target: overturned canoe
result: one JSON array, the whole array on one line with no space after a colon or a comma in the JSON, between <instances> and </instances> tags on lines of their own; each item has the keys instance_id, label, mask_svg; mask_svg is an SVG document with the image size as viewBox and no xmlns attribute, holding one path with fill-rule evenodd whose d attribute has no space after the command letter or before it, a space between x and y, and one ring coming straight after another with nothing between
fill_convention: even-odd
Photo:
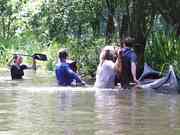
<instances>
[{"instance_id":1,"label":"overturned canoe","mask_svg":"<svg viewBox=\"0 0 180 135\"><path fill-rule=\"evenodd\" d=\"M174 70L173 66L170 66L168 71L164 76L160 78L158 79L154 79L150 78L150 79L147 77L151 77L153 76L158 77L158 76L160 77L160 73L159 72L154 70L150 67L147 65L145 65L144 71L142 75L139 80L140 80L141 84L140 88L146 88L144 89L148 88L156 90L157 92L168 93L180 93L180 80L178 76L176 74Z\"/></svg>"},{"instance_id":2,"label":"overturned canoe","mask_svg":"<svg viewBox=\"0 0 180 135\"><path fill-rule=\"evenodd\" d=\"M153 69L146 63L144 65L144 70L142 74L139 79L139 82L140 80L141 84L144 84L152 82L156 79L158 79L162 77L161 73L160 72Z\"/></svg>"}]
</instances>

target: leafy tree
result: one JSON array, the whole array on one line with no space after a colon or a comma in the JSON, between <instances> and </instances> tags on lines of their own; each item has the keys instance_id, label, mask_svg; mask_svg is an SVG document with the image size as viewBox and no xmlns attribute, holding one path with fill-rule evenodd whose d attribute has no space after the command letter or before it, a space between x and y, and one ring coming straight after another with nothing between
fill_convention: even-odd
<instances>
[{"instance_id":1,"label":"leafy tree","mask_svg":"<svg viewBox=\"0 0 180 135\"><path fill-rule=\"evenodd\" d=\"M141 70L143 69L144 61L144 55L147 38L148 37L150 32L153 25L154 19L156 12L153 8L151 3L149 1L139 0L130 0L128 4L129 4L128 9L129 7L129 21L128 34L133 37L135 38L136 46L135 44L134 48L138 56L138 62L140 67L138 68Z\"/></svg>"},{"instance_id":2,"label":"leafy tree","mask_svg":"<svg viewBox=\"0 0 180 135\"><path fill-rule=\"evenodd\" d=\"M46 32L45 34L51 38L49 39L63 40L67 38L65 37L72 36L79 38L83 35L89 35L93 32L93 35L97 35L99 32L99 18L101 11L101 2L97 0L70 0L72 1L61 0L57 1L51 0L47 1L44 1L44 2L39 13L34 15L30 22L34 31L37 32L39 31L39 35L42 31Z\"/></svg>"},{"instance_id":3,"label":"leafy tree","mask_svg":"<svg viewBox=\"0 0 180 135\"><path fill-rule=\"evenodd\" d=\"M16 31L21 24L20 25L19 13L22 7L26 2L26 0L17 1L5 0L0 0L0 25L1 23L0 28L0 37L4 39L8 39L15 35Z\"/></svg>"},{"instance_id":4,"label":"leafy tree","mask_svg":"<svg viewBox=\"0 0 180 135\"><path fill-rule=\"evenodd\" d=\"M176 33L179 37L180 33L180 16L179 11L180 13L180 1L178 0L172 0L174 1L170 0L150 0L153 5L154 9L156 9L162 16L168 24L171 24L174 28L176 32Z\"/></svg>"}]
</instances>

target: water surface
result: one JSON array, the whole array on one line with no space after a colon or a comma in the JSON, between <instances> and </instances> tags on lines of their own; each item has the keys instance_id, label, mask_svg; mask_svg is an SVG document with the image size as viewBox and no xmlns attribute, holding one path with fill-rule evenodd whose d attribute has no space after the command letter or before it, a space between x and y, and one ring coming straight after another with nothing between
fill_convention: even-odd
<instances>
[{"instance_id":1,"label":"water surface","mask_svg":"<svg viewBox=\"0 0 180 135\"><path fill-rule=\"evenodd\" d=\"M34 74L30 72L26 72L25 80L19 81L11 81L8 72L0 72L0 135L164 135L180 135L180 95L172 95L157 93L151 90L142 90L134 88L129 90L120 90L116 89L112 90L100 90L96 89L91 86L83 88L58 87L52 75L45 73L40 73Z\"/></svg>"}]
</instances>

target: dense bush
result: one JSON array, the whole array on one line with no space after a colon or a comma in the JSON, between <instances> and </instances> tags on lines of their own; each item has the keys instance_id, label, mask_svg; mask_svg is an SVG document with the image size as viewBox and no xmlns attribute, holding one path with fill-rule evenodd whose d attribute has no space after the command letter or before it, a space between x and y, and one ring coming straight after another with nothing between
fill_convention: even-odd
<instances>
[{"instance_id":1,"label":"dense bush","mask_svg":"<svg viewBox=\"0 0 180 135\"><path fill-rule=\"evenodd\" d=\"M26 32L18 36L14 36L13 38L7 39L0 39L0 65L2 66L6 65L9 60L10 59L11 59L14 53L26 54L31 55L34 53L42 52L43 50L41 49L43 49L40 44L36 39L34 35L30 32ZM28 57L27 61L29 59Z\"/></svg>"},{"instance_id":2,"label":"dense bush","mask_svg":"<svg viewBox=\"0 0 180 135\"><path fill-rule=\"evenodd\" d=\"M61 44L54 41L51 45L47 50L47 53L49 57L49 60L47 64L47 68L50 70L53 70L55 66L55 64L57 60L57 53L60 48L67 48L69 52L70 58L74 60L78 63L78 68L81 74L94 76L99 59L99 53L101 48L105 45L104 41L105 41L103 38L95 39L94 38L90 39L86 39L82 40L69 38L65 43Z\"/></svg>"},{"instance_id":3,"label":"dense bush","mask_svg":"<svg viewBox=\"0 0 180 135\"><path fill-rule=\"evenodd\" d=\"M90 76L94 76L99 60L99 54L100 50L105 44L105 39L103 38L92 38L86 39L68 38L64 43L60 43L56 41L52 41L49 46L41 44L31 32L27 32L18 37L13 38L10 40L2 40L0 43L0 62L1 66L7 65L8 62L11 57L12 59L13 53L18 53L27 54L31 55L35 53L42 53L47 54L48 58L48 62L42 62L41 65L47 70L53 71L56 63L57 61L58 50L61 48L67 48L69 52L70 59L75 60L77 63L78 69L80 73L86 76L88 75ZM25 62L31 63L30 58L31 57L25 57Z\"/></svg>"}]
</instances>

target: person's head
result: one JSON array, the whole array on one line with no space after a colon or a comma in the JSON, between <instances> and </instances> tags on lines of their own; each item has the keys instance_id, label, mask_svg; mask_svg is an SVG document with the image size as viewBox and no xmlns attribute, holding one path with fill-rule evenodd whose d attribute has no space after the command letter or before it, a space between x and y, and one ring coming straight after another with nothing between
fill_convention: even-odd
<instances>
[{"instance_id":1,"label":"person's head","mask_svg":"<svg viewBox=\"0 0 180 135\"><path fill-rule=\"evenodd\" d=\"M65 60L68 56L68 54L67 49L63 48L64 49L60 49L59 52L58 56L60 60L61 61Z\"/></svg>"},{"instance_id":2,"label":"person's head","mask_svg":"<svg viewBox=\"0 0 180 135\"><path fill-rule=\"evenodd\" d=\"M122 42L122 46L125 47L132 47L134 42L134 39L131 37L126 37Z\"/></svg>"},{"instance_id":3,"label":"person's head","mask_svg":"<svg viewBox=\"0 0 180 135\"><path fill-rule=\"evenodd\" d=\"M20 65L23 61L23 60L22 56L18 55L17 54L14 58L14 63Z\"/></svg>"},{"instance_id":4,"label":"person's head","mask_svg":"<svg viewBox=\"0 0 180 135\"><path fill-rule=\"evenodd\" d=\"M100 59L100 60L102 64L104 60L109 60L114 61L115 57L115 51L110 49L109 47L104 47L106 48L103 48L102 52L101 50Z\"/></svg>"},{"instance_id":5,"label":"person's head","mask_svg":"<svg viewBox=\"0 0 180 135\"><path fill-rule=\"evenodd\" d=\"M110 50L105 50L105 52L104 59L107 60L112 60L113 62L114 58L114 55L112 51Z\"/></svg>"}]
</instances>

